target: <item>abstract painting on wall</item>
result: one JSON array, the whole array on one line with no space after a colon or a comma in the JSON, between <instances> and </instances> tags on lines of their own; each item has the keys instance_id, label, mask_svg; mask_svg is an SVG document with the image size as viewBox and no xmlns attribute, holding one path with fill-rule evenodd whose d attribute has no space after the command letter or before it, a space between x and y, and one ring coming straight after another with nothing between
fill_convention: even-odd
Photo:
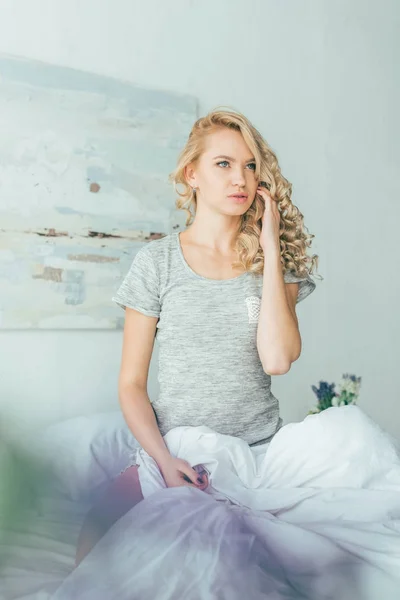
<instances>
[{"instance_id":1,"label":"abstract painting on wall","mask_svg":"<svg viewBox=\"0 0 400 600\"><path fill-rule=\"evenodd\" d=\"M175 207L176 194L168 179L197 114L197 103L195 97L146 88L102 76L35 62L4 57L0 61L0 263L0 329L62 329L93 328L120 329L123 324L123 312L110 300L128 270L136 251L150 240L167 234L185 223Z\"/></svg>"}]
</instances>

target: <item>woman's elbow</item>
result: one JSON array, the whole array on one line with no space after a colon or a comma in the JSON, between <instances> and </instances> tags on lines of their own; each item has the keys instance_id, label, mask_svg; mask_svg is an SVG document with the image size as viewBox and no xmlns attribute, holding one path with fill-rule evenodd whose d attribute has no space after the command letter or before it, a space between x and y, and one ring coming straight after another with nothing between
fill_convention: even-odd
<instances>
[{"instance_id":1,"label":"woman's elbow","mask_svg":"<svg viewBox=\"0 0 400 600\"><path fill-rule=\"evenodd\" d=\"M292 363L282 363L282 364L271 366L265 366L263 365L264 372L269 375L282 375L286 373L290 370L291 364Z\"/></svg>"}]
</instances>

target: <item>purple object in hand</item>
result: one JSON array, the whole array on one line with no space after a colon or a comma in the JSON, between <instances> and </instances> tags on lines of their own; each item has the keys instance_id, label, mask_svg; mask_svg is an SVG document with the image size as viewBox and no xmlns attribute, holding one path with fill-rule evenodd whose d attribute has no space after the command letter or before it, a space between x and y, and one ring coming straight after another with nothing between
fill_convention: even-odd
<instances>
[{"instance_id":1,"label":"purple object in hand","mask_svg":"<svg viewBox=\"0 0 400 600\"><path fill-rule=\"evenodd\" d=\"M207 470L203 465L199 464L192 467L198 474L201 480L201 483L203 483L203 475L209 475L209 474ZM192 483L193 483L185 473L183 476L183 477L187 482Z\"/></svg>"}]
</instances>

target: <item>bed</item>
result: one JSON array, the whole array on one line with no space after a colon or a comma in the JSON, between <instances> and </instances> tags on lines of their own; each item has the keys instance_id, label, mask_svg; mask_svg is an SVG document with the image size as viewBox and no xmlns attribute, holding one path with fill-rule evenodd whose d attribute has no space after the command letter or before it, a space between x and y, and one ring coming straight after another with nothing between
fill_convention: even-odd
<instances>
[{"instance_id":1,"label":"bed","mask_svg":"<svg viewBox=\"0 0 400 600\"><path fill-rule=\"evenodd\" d=\"M375 600L397 600L400 596L400 456L398 444L356 406L332 408L283 427L265 449L261 446L250 449L242 440L218 434L206 427L173 429L166 437L170 451L194 464L202 462L210 473L210 488L205 492L190 488L166 488L155 463L131 436L121 416L115 413L72 419L52 427L41 440L40 453L46 451L46 465L51 471L51 485L47 486L31 511L32 518L22 523L7 550L8 559L1 573L0 600L64 600L76 598L87 600L229 599ZM120 519L82 562L78 569L73 569L75 546L83 517L94 499L134 457L138 463L145 499Z\"/></svg>"}]
</instances>

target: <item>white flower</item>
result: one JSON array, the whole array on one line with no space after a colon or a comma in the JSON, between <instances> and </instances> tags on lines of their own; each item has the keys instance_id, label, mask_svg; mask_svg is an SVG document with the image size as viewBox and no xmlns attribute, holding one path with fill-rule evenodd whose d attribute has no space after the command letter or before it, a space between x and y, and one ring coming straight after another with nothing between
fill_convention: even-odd
<instances>
[{"instance_id":1,"label":"white flower","mask_svg":"<svg viewBox=\"0 0 400 600\"><path fill-rule=\"evenodd\" d=\"M344 376L341 381L339 385L339 395L340 395L344 392L348 394L354 394L356 398L357 397L358 397L361 385L361 382L357 380L353 381L349 376Z\"/></svg>"}]
</instances>

